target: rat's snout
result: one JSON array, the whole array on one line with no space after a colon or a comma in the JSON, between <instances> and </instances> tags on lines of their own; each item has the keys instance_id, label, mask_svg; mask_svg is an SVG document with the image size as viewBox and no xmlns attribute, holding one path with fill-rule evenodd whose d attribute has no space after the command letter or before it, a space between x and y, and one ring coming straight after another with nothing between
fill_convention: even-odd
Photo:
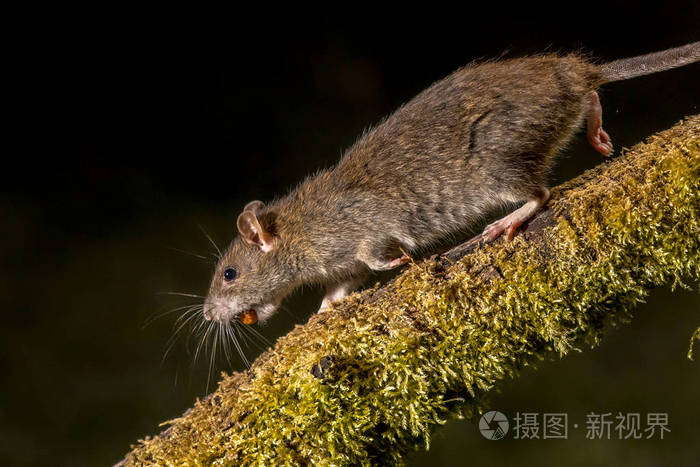
<instances>
[{"instance_id":1,"label":"rat's snout","mask_svg":"<svg viewBox=\"0 0 700 467\"><path fill-rule=\"evenodd\" d=\"M205 320L210 321L213 317L213 308L214 308L212 304L208 302L207 301L204 305L203 310L203 315Z\"/></svg>"},{"instance_id":2,"label":"rat's snout","mask_svg":"<svg viewBox=\"0 0 700 467\"><path fill-rule=\"evenodd\" d=\"M234 304L228 302L224 299L215 297L206 300L204 304L202 312L205 320L210 321L212 320L220 322L228 321L236 316Z\"/></svg>"},{"instance_id":3,"label":"rat's snout","mask_svg":"<svg viewBox=\"0 0 700 467\"><path fill-rule=\"evenodd\" d=\"M203 309L203 316L205 320L209 321L213 319L218 321L221 317L223 304L215 300L207 299L204 304Z\"/></svg>"}]
</instances>

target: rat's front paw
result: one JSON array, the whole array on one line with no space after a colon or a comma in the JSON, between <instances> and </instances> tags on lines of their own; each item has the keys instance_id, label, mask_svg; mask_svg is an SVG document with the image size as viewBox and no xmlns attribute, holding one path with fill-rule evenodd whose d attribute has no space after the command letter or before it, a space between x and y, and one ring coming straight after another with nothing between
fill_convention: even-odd
<instances>
[{"instance_id":1,"label":"rat's front paw","mask_svg":"<svg viewBox=\"0 0 700 467\"><path fill-rule=\"evenodd\" d=\"M330 308L331 302L325 299L323 299L321 304L318 310L317 309L317 313L322 313L326 311Z\"/></svg>"}]
</instances>

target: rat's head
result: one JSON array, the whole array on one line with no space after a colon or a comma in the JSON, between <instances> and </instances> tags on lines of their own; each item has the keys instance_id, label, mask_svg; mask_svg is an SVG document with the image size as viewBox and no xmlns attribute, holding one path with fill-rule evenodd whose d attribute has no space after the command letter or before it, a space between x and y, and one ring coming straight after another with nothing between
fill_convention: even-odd
<instances>
[{"instance_id":1,"label":"rat's head","mask_svg":"<svg viewBox=\"0 0 700 467\"><path fill-rule=\"evenodd\" d=\"M204 306L204 317L208 320L227 322L237 318L245 324L252 324L259 320L264 321L274 313L282 300L291 288L285 269L285 265L280 262L280 240L275 233L275 220L276 216L274 212L263 212L264 204L259 201L253 201L246 206L238 218L237 224L239 235L221 257L216 267Z\"/></svg>"}]
</instances>

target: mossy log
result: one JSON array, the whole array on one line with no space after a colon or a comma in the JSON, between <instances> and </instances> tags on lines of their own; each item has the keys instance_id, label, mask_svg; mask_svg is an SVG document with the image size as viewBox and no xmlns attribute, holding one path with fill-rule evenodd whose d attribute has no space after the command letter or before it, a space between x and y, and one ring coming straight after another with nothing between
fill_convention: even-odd
<instances>
[{"instance_id":1,"label":"mossy log","mask_svg":"<svg viewBox=\"0 0 700 467\"><path fill-rule=\"evenodd\" d=\"M312 316L306 325L299 325L258 358L248 371L223 376L215 393L197 403L159 435L139 441L122 462L126 465L243 465L399 463L410 450L428 446L432 428L453 416L476 416L481 398L501 379L516 376L519 370L543 358L565 354L574 348L597 344L605 324L626 322L631 308L645 297L651 288L666 284L674 286L700 278L700 114L652 137L613 159L552 190L552 200L513 241L500 240L489 246L470 241L440 256L414 263L388 285L353 295L326 313Z\"/></svg>"}]
</instances>

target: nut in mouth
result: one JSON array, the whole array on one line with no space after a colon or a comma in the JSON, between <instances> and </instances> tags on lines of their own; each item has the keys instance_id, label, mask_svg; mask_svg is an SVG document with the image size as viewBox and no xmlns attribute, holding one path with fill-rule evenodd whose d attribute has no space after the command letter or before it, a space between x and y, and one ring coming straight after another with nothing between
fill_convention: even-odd
<instances>
[{"instance_id":1,"label":"nut in mouth","mask_svg":"<svg viewBox=\"0 0 700 467\"><path fill-rule=\"evenodd\" d=\"M258 316L255 310L251 309L243 312L238 315L237 319L244 324L249 325L255 324L258 320Z\"/></svg>"}]
</instances>

